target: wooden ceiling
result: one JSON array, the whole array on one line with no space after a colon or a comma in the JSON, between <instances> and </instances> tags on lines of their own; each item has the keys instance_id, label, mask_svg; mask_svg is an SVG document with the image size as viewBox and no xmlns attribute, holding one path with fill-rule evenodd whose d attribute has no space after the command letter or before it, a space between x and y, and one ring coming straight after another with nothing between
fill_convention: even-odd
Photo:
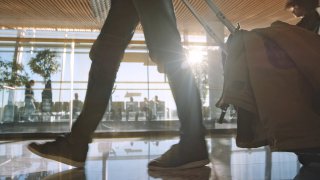
<instances>
[{"instance_id":1,"label":"wooden ceiling","mask_svg":"<svg viewBox=\"0 0 320 180\"><path fill-rule=\"evenodd\" d=\"M101 28L103 22L100 21L95 17L90 5L90 0L0 0L0 27L11 28L44 28L67 29L81 29L96 30ZM235 24L239 23L243 29L249 29L269 26L274 20L280 20L291 23L294 23L298 20L292 16L290 12L286 11L284 7L286 0L212 0L230 20ZM204 33L203 29L180 0L173 0L174 2L179 27L181 31L186 31L191 34L195 34ZM188 0L200 14L208 21L217 21L215 15L208 9L204 0Z\"/></svg>"}]
</instances>

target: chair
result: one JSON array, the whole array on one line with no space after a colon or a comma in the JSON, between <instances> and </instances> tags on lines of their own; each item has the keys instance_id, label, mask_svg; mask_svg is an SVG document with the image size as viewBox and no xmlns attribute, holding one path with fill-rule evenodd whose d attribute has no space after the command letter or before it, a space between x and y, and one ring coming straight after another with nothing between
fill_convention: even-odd
<instances>
[{"instance_id":1,"label":"chair","mask_svg":"<svg viewBox=\"0 0 320 180\"><path fill-rule=\"evenodd\" d=\"M61 119L62 113L63 103L61 102L55 102L53 106L53 112L55 116L56 121L57 120Z\"/></svg>"},{"instance_id":2,"label":"chair","mask_svg":"<svg viewBox=\"0 0 320 180\"><path fill-rule=\"evenodd\" d=\"M70 111L70 102L63 102L62 109L67 115Z\"/></svg>"},{"instance_id":3,"label":"chair","mask_svg":"<svg viewBox=\"0 0 320 180\"><path fill-rule=\"evenodd\" d=\"M111 119L117 120L120 121L122 120L122 113L124 110L124 102L112 102L111 105Z\"/></svg>"},{"instance_id":4,"label":"chair","mask_svg":"<svg viewBox=\"0 0 320 180\"><path fill-rule=\"evenodd\" d=\"M126 120L128 121L131 114L134 113L135 120L137 121L138 119L139 113L138 102L132 102L128 101L130 102L126 102Z\"/></svg>"},{"instance_id":5,"label":"chair","mask_svg":"<svg viewBox=\"0 0 320 180\"><path fill-rule=\"evenodd\" d=\"M62 112L62 106L63 106L62 102L55 102L54 105L53 112L59 113Z\"/></svg>"},{"instance_id":6,"label":"chair","mask_svg":"<svg viewBox=\"0 0 320 180\"><path fill-rule=\"evenodd\" d=\"M162 119L165 115L165 102L161 101L157 102L159 103L155 103L155 114L157 119Z\"/></svg>"},{"instance_id":7,"label":"chair","mask_svg":"<svg viewBox=\"0 0 320 180\"><path fill-rule=\"evenodd\" d=\"M141 102L139 102L139 108L142 113L143 111L144 116L145 114L146 120L147 121L152 120L152 115L153 117L152 113L153 114L151 105L150 104L143 101Z\"/></svg>"},{"instance_id":8,"label":"chair","mask_svg":"<svg viewBox=\"0 0 320 180\"><path fill-rule=\"evenodd\" d=\"M82 102L79 100L73 100L73 104L72 111L73 119L75 119L79 116L81 111L82 111L83 106L83 102Z\"/></svg>"}]
</instances>

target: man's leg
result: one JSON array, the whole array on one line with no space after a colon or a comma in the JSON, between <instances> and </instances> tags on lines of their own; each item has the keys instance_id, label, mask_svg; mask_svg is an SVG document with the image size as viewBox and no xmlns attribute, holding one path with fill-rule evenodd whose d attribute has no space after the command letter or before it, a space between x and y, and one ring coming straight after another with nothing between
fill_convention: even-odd
<instances>
[{"instance_id":1,"label":"man's leg","mask_svg":"<svg viewBox=\"0 0 320 180\"><path fill-rule=\"evenodd\" d=\"M76 141L79 140L83 141L85 140L90 141L92 134L101 120L107 106L111 94L118 69L125 50L133 35L135 28L139 21L138 17L131 1L132 0L113 0L111 6L111 10L98 38L91 49L90 56L92 62L86 97L83 109L78 119L73 125L71 133L72 138Z\"/></svg>"},{"instance_id":2,"label":"man's leg","mask_svg":"<svg viewBox=\"0 0 320 180\"><path fill-rule=\"evenodd\" d=\"M197 167L205 165L209 162L207 149L204 137L205 136L204 127L202 123L202 116L200 96L191 70L187 63L181 43L180 35L177 29L175 16L172 3L170 0L134 0L144 31L147 45L150 51L151 58L161 67L163 68L168 77L171 90L177 106L178 116L181 123L181 129L180 142L172 147L172 148L161 157L149 163L149 169L180 169Z\"/></svg>"},{"instance_id":3,"label":"man's leg","mask_svg":"<svg viewBox=\"0 0 320 180\"><path fill-rule=\"evenodd\" d=\"M137 14L131 0L112 0L111 8L107 19L98 38L92 47L90 54L92 61L89 77L87 91L84 106L80 115L73 125L71 132L67 137L59 138L55 141L39 145L40 144L33 143L29 145L29 149L33 152L41 156L79 167L84 165L88 148L88 144L91 140L91 136L100 122L105 111L111 94L118 69L125 50L133 35L135 28L139 21Z\"/></svg>"}]
</instances>

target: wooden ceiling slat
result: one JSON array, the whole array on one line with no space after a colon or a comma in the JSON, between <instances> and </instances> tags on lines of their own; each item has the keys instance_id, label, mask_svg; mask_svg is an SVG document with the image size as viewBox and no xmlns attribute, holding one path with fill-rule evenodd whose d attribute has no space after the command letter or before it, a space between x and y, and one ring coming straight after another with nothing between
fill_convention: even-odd
<instances>
[{"instance_id":1,"label":"wooden ceiling slat","mask_svg":"<svg viewBox=\"0 0 320 180\"><path fill-rule=\"evenodd\" d=\"M65 16L67 14L61 14L60 10L57 7L56 9L53 3L49 1L48 2L36 0L33 2L33 6L36 5L38 6L36 7L44 12L46 12L45 16L49 16L53 18L57 18ZM53 7L51 8L46 8L48 7Z\"/></svg>"},{"instance_id":2,"label":"wooden ceiling slat","mask_svg":"<svg viewBox=\"0 0 320 180\"><path fill-rule=\"evenodd\" d=\"M11 14L9 15L11 16L17 16L15 15L23 17L24 16L24 12L22 11L22 7L20 6L16 6L18 5L14 3L9 1L7 1L3 2L7 4L7 6L9 6L8 10L4 10L3 12L6 12L7 15ZM7 17L5 14L4 17Z\"/></svg>"},{"instance_id":3,"label":"wooden ceiling slat","mask_svg":"<svg viewBox=\"0 0 320 180\"><path fill-rule=\"evenodd\" d=\"M87 16L93 19L94 19L94 17L93 13L90 8L89 0L82 0L84 1L79 1L79 6L81 9L85 14Z\"/></svg>"},{"instance_id":4,"label":"wooden ceiling slat","mask_svg":"<svg viewBox=\"0 0 320 180\"><path fill-rule=\"evenodd\" d=\"M11 28L18 27L53 28L82 29L97 29L101 28L103 22L101 22L97 19L94 16L90 6L90 0L0 0L0 26L10 27ZM231 21L235 24L240 22L241 28L248 29L267 26L272 22L276 20L280 20L292 23L298 21L290 13L284 10L285 0L212 0ZM173 0L177 17L178 27L190 33L196 33L203 32L203 28L201 26L181 1L182 0ZM195 10L207 21L216 21L217 19L214 14L207 6L204 0L188 0L193 5ZM140 25L137 29L141 29Z\"/></svg>"}]
</instances>

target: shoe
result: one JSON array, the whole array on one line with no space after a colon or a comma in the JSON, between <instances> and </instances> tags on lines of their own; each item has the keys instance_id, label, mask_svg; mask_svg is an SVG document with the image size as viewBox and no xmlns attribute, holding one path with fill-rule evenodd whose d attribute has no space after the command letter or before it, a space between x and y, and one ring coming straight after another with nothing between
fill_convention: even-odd
<instances>
[{"instance_id":1,"label":"shoe","mask_svg":"<svg viewBox=\"0 0 320 180\"><path fill-rule=\"evenodd\" d=\"M88 144L77 144L69 142L67 137L58 137L55 141L49 142L47 142L43 144L33 143L35 142L28 144L28 149L35 154L36 154L42 157L60 162L69 165L76 167L84 167L87 154L88 150Z\"/></svg>"},{"instance_id":2,"label":"shoe","mask_svg":"<svg viewBox=\"0 0 320 180\"><path fill-rule=\"evenodd\" d=\"M166 171L148 170L148 175L154 178L159 178L165 180L170 180L168 179L175 180L209 180L211 173L211 168L207 166L202 166L204 167L190 169L173 171Z\"/></svg>"},{"instance_id":3,"label":"shoe","mask_svg":"<svg viewBox=\"0 0 320 180\"><path fill-rule=\"evenodd\" d=\"M151 170L180 170L194 168L202 167L210 163L208 156L207 148L205 144L200 147L198 146L192 146L195 148L191 148L187 146L179 144L174 144L176 145L171 146L171 148L160 157L153 160L148 163L148 169Z\"/></svg>"}]
</instances>

